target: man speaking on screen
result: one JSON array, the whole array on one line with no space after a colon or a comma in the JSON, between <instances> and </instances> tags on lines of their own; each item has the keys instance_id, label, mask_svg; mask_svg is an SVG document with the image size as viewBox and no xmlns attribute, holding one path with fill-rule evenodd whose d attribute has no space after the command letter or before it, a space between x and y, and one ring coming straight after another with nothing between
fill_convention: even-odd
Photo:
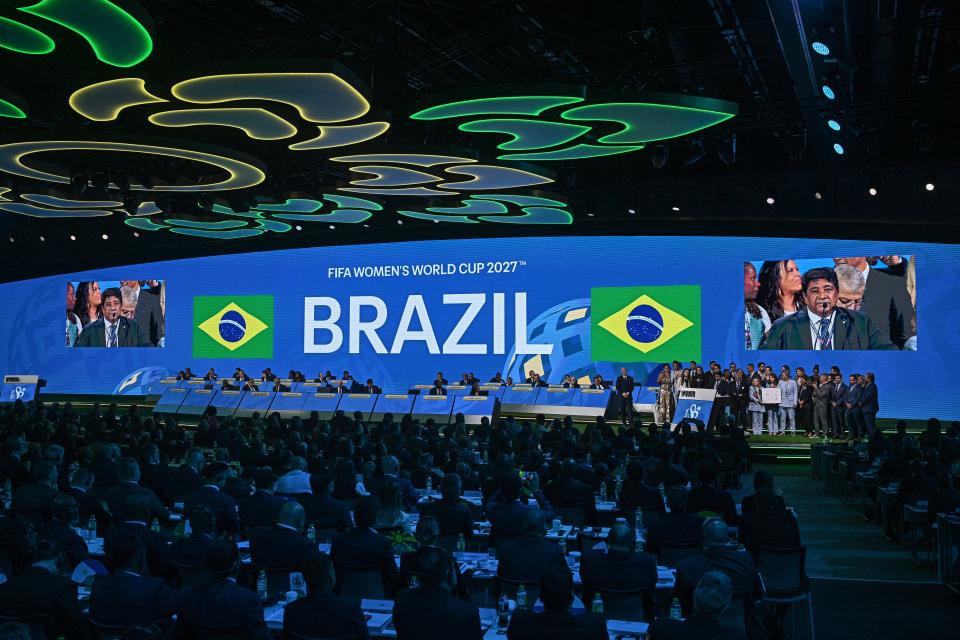
<instances>
[{"instance_id":1,"label":"man speaking on screen","mask_svg":"<svg viewBox=\"0 0 960 640\"><path fill-rule=\"evenodd\" d=\"M760 349L777 350L892 350L896 348L865 314L838 306L839 288L837 275L833 269L821 267L808 270L802 277L802 295L807 307L792 315L784 317L774 322L768 334L760 345Z\"/></svg>"},{"instance_id":2,"label":"man speaking on screen","mask_svg":"<svg viewBox=\"0 0 960 640\"><path fill-rule=\"evenodd\" d=\"M153 345L145 335L141 332L137 323L121 316L122 296L119 288L109 288L102 293L102 309L103 317L85 326L78 337L75 347L152 347Z\"/></svg>"}]
</instances>

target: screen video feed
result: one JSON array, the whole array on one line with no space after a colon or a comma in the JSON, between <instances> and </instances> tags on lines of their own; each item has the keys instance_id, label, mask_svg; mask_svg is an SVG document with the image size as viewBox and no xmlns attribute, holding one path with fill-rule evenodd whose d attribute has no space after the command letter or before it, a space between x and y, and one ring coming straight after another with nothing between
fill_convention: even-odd
<instances>
[{"instance_id":1,"label":"screen video feed","mask_svg":"<svg viewBox=\"0 0 960 640\"><path fill-rule=\"evenodd\" d=\"M166 312L165 283L161 280L95 280L91 281L66 281L66 328L65 343L68 348L160 348L165 347L165 318Z\"/></svg>"},{"instance_id":2,"label":"screen video feed","mask_svg":"<svg viewBox=\"0 0 960 640\"><path fill-rule=\"evenodd\" d=\"M810 259L749 260L744 262L744 336L746 350L917 350L916 295L916 255L886 255L882 256L841 257Z\"/></svg>"}]
</instances>

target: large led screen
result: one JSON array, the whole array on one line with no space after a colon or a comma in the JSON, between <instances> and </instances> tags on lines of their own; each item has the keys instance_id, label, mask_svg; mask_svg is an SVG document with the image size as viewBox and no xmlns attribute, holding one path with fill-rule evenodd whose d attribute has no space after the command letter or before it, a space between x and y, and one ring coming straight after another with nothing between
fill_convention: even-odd
<instances>
[{"instance_id":1,"label":"large led screen","mask_svg":"<svg viewBox=\"0 0 960 640\"><path fill-rule=\"evenodd\" d=\"M284 378L293 369L310 379L329 371L339 378L345 370L364 383L369 378L387 393L431 383L439 371L452 382L471 371L481 381L501 374L518 382L534 371L553 384L568 374L585 382L595 375L611 378L625 365L639 381L674 359L824 369L836 366L845 374L874 372L880 392L880 416L960 419L960 403L948 379L936 374L954 369L960 360L960 247L887 242L708 237L569 237L459 240L300 249L126 265L0 285L0 374L37 374L48 381L45 392L145 394L158 380L189 368L201 376L210 369L231 377L238 366L255 379L268 367ZM121 320L140 325L140 342L125 341L126 348L69 349L71 312L75 309L78 283L96 282L120 292ZM803 298L804 274L814 269L818 288ZM74 287L74 308L64 307L64 283ZM815 323L827 302L830 331ZM97 346L114 337L98 323ZM163 324L144 322L138 317L141 307ZM87 305L87 318L96 318L97 310ZM139 286L135 305L130 289Z\"/></svg>"}]
</instances>

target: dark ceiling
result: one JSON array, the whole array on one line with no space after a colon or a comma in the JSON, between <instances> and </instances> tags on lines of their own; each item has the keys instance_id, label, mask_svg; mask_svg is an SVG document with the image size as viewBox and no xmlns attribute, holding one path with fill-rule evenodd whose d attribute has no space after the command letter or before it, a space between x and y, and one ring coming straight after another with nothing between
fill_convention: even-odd
<instances>
[{"instance_id":1,"label":"dark ceiling","mask_svg":"<svg viewBox=\"0 0 960 640\"><path fill-rule=\"evenodd\" d=\"M584 88L591 94L617 97L660 91L721 99L739 104L739 115L698 135L667 142L665 166L656 169L654 147L610 157L540 164L557 179L545 192L565 198L574 223L564 226L435 223L397 217L393 202L364 225L303 225L302 230L229 241L134 231L123 224L124 212L101 218L40 219L0 212L3 259L0 281L106 266L194 256L309 246L446 238L568 234L797 236L953 242L959 241L960 143L960 3L943 0L659 0L579 3L575 12L566 3L529 1L447 2L248 0L142 0L137 4L115 0L148 26L155 45L150 57L127 70L100 63L83 40L67 30L56 30L57 49L48 55L23 55L0 48L4 72L0 87L28 104L28 119L0 118L0 144L41 139L109 139L154 143L157 131L142 118L123 115L107 127L91 122L68 108L67 97L82 86L121 77L140 77L161 88L201 74L330 67L331 60L349 71L377 114L391 121L391 128L368 147L465 151L484 161L495 160L497 139L467 135L447 123L410 121L410 114L458 90L482 90L486 96L538 92L545 84ZM241 132L205 132L201 140L256 157L269 175L251 194L276 199L321 192L345 184L346 169L328 160L338 152L283 153L285 146L246 139ZM165 138L186 146L201 142L199 131L177 128ZM1 3L0 15L8 16L31 1ZM810 49L813 41L828 43L831 53L822 57ZM836 100L826 100L819 87L826 81L836 90ZM843 125L839 133L825 126L831 117ZM15 181L6 184L16 192L26 187ZM845 154L834 153L834 142L842 143ZM369 149L359 144L349 154Z\"/></svg>"}]
</instances>

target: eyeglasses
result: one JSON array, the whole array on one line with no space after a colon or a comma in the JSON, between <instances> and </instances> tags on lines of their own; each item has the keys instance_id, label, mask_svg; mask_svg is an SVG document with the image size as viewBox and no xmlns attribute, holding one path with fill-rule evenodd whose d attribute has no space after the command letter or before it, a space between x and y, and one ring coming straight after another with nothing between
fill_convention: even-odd
<instances>
[{"instance_id":1,"label":"eyeglasses","mask_svg":"<svg viewBox=\"0 0 960 640\"><path fill-rule=\"evenodd\" d=\"M853 298L855 299L840 297L838 299L839 304L844 307L856 310L860 309L862 306L862 298Z\"/></svg>"}]
</instances>

